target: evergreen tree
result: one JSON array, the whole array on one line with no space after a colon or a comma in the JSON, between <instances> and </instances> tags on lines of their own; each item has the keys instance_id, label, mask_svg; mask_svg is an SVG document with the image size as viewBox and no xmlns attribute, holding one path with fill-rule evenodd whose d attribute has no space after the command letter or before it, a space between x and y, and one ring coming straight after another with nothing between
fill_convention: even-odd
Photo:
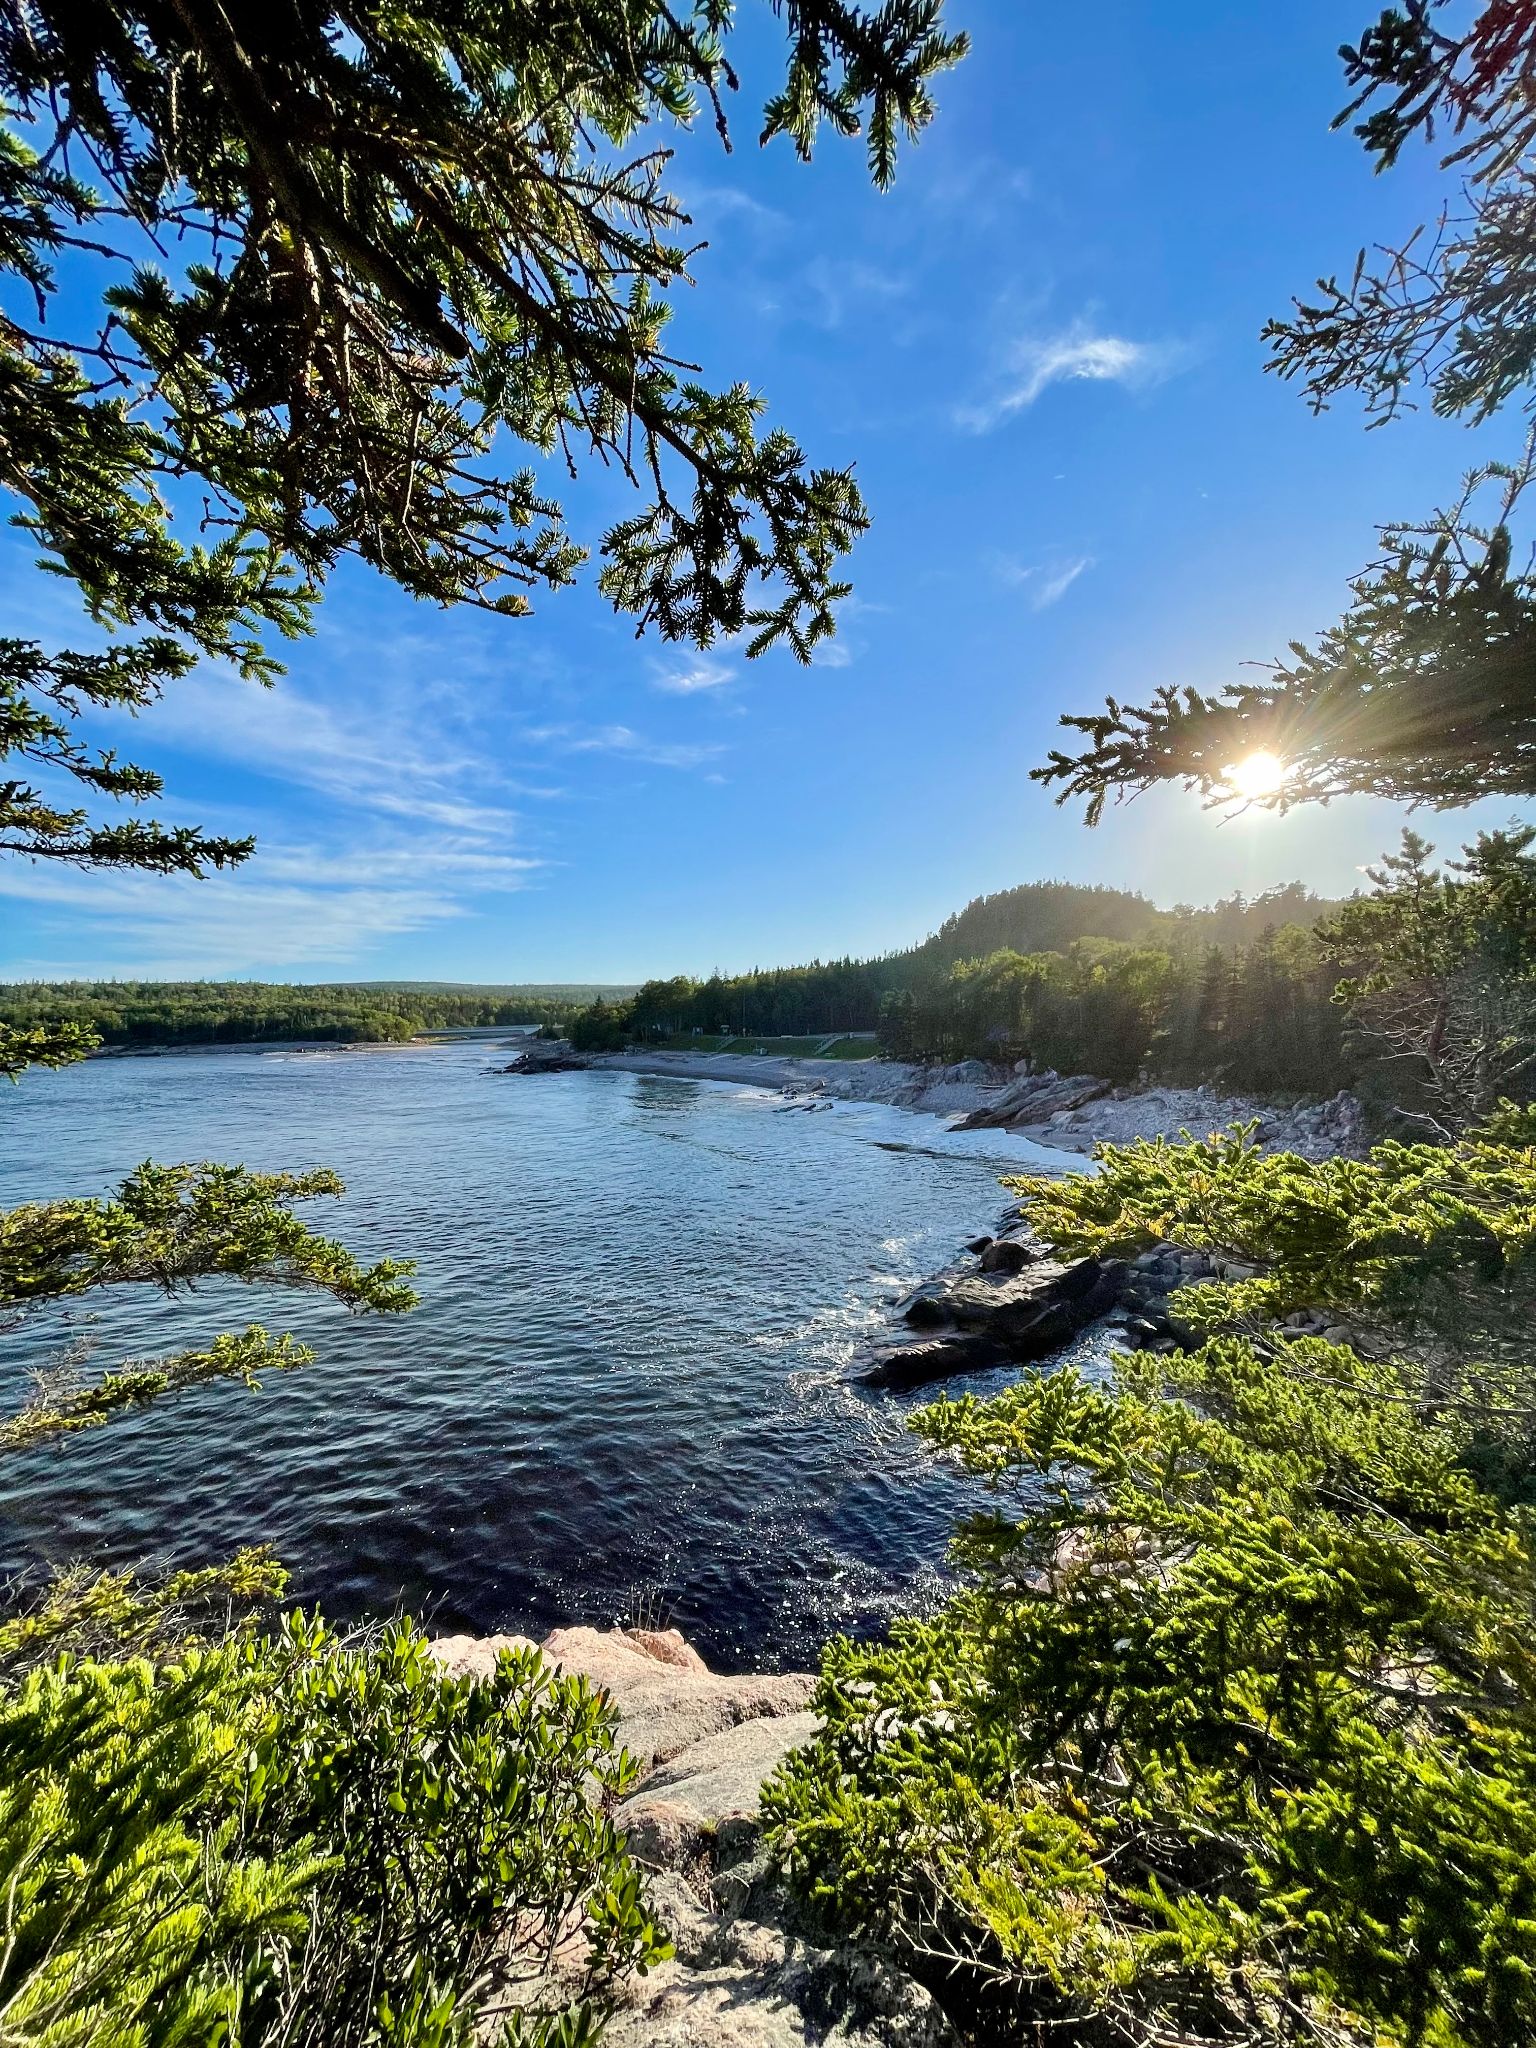
<instances>
[{"instance_id":1,"label":"evergreen tree","mask_svg":"<svg viewBox=\"0 0 1536 2048\"><path fill-rule=\"evenodd\" d=\"M0 785L0 853L197 875L245 860L253 843L151 818L102 824L101 800L141 805L162 793L157 774L86 744L78 721L104 706L143 710L207 656L265 683L278 673L270 639L305 632L329 572L348 555L369 563L417 598L523 615L531 592L569 584L586 555L528 469L504 470L501 446L618 468L642 500L600 538L603 592L643 628L706 646L720 633L745 633L752 654L782 640L803 661L833 628L840 560L867 520L851 471L812 468L788 433L758 431L762 403L742 385L712 391L666 347L667 292L687 279L689 219L663 185L668 155L653 132L707 114L728 144L730 0L678 12L656 0L459 0L402 11L367 0L300 0L279 10L235 0L43 0L0 13L0 271L15 287L0 323L0 476L49 569L76 584L96 625L139 635L102 653L0 639L0 755L22 771ZM773 0L788 34L787 70L762 125L808 159L821 127L866 137L871 176L888 185L900 139L930 119L930 81L966 47L942 28L941 0L893 0L872 16L843 0ZM66 809L28 776L80 789Z\"/></svg>"},{"instance_id":2,"label":"evergreen tree","mask_svg":"<svg viewBox=\"0 0 1536 2048\"><path fill-rule=\"evenodd\" d=\"M1111 699L1103 713L1063 718L1079 737L1033 773L1098 818L1106 798L1175 780L1219 803L1233 797L1232 767L1258 751L1284 763L1284 779L1254 800L1275 808L1355 792L1455 806L1492 793L1536 794L1536 573L1518 523L1536 466L1536 441L1527 435L1520 451L1471 473L1450 503L1427 518L1385 524L1378 555L1355 580L1346 616L1310 646L1297 642L1263 681L1236 683L1215 694L1166 686L1140 707ZM1530 415L1536 374L1529 309L1536 291L1536 209L1531 178L1536 137L1536 12L1523 0L1488 0L1461 34L1450 28L1444 0L1402 0L1342 54L1353 97L1343 113L1380 169L1389 168L1412 139L1446 135L1459 195L1435 230L1420 229L1376 266L1362 252L1345 282L1331 276L1266 330L1273 371L1301 381L1315 410L1354 393L1374 426L1394 419L1422 388L1438 416L1482 423L1517 405Z\"/></svg>"},{"instance_id":3,"label":"evergreen tree","mask_svg":"<svg viewBox=\"0 0 1536 2048\"><path fill-rule=\"evenodd\" d=\"M882 1641L834 1640L825 1651L816 1732L766 1787L770 1843L844 1937L878 1937L925 1972L969 2041L1248 2048L1501 2048L1536 2036L1536 1663L1531 1650L1536 1422L1529 1375L1536 1153L1487 1144L1382 1146L1365 1161L1266 1156L1242 1134L1101 1148L1097 1173L1014 1181L1034 1233L1058 1257L1129 1255L1169 1240L1208 1254L1221 1275L1175 1293L1185 1348L1117 1357L1108 1381L1073 1364L918 1411L912 1426L992 1496L961 1521L953 1550L961 1581L943 1611L900 1621ZM1319 1339L1293 1326L1316 1310L1341 1326Z\"/></svg>"},{"instance_id":4,"label":"evergreen tree","mask_svg":"<svg viewBox=\"0 0 1536 2048\"><path fill-rule=\"evenodd\" d=\"M1213 1071L1219 1058L1228 1021L1232 967L1227 954L1220 947L1212 947L1206 953L1202 964L1194 1017L1196 1054L1207 1071Z\"/></svg>"},{"instance_id":5,"label":"evergreen tree","mask_svg":"<svg viewBox=\"0 0 1536 2048\"><path fill-rule=\"evenodd\" d=\"M1319 938L1328 957L1349 970L1336 995L1356 1027L1397 1073L1394 1101L1405 1112L1447 1138L1485 1117L1511 1093L1526 1101L1536 1068L1536 838L1536 827L1481 835L1442 871L1432 863L1433 847L1418 834L1405 829L1401 849L1370 870L1377 891L1354 902L1320 928Z\"/></svg>"}]
</instances>

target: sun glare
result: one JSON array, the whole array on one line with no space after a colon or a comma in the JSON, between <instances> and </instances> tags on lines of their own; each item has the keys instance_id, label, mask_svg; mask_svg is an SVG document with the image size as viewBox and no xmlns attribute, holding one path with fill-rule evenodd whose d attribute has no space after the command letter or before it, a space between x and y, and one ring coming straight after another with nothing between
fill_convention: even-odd
<instances>
[{"instance_id":1,"label":"sun glare","mask_svg":"<svg viewBox=\"0 0 1536 2048\"><path fill-rule=\"evenodd\" d=\"M1228 770L1228 778L1234 791L1245 799L1257 799L1274 793L1284 781L1287 772L1285 763L1269 750L1257 750Z\"/></svg>"}]
</instances>

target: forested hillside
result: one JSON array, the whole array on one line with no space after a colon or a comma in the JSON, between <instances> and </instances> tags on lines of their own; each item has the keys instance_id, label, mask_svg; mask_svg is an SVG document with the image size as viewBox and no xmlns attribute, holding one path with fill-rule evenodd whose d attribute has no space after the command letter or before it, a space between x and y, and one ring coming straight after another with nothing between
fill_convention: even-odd
<instances>
[{"instance_id":1,"label":"forested hillside","mask_svg":"<svg viewBox=\"0 0 1536 2048\"><path fill-rule=\"evenodd\" d=\"M1087 938L1159 943L1176 950L1191 945L1237 947L1260 939L1266 931L1292 924L1310 927L1338 905L1314 895L1298 882L1278 886L1250 899L1237 894L1205 907L1179 905L1164 911L1140 894L1104 886L1041 881L974 898L927 939L899 958L917 965L947 965L1005 950L1023 953L1063 950L1076 940Z\"/></svg>"},{"instance_id":2,"label":"forested hillside","mask_svg":"<svg viewBox=\"0 0 1536 2048\"><path fill-rule=\"evenodd\" d=\"M883 1051L897 1058L952 1060L972 1056L1094 1072L1122 1081L1145 1069L1172 1080L1215 1079L1262 1091L1331 1092L1355 1079L1359 1062L1345 1043L1344 1018L1332 999L1339 965L1319 944L1315 928L1341 909L1293 883L1249 900L1238 894L1210 906L1162 909L1137 893L1044 880L975 899L910 949L869 960L846 959L695 981L686 976L646 983L630 1002L594 1004L572 1023L573 1037L588 1050L696 1033L750 1038L792 1034L876 1031Z\"/></svg>"},{"instance_id":3,"label":"forested hillside","mask_svg":"<svg viewBox=\"0 0 1536 2048\"><path fill-rule=\"evenodd\" d=\"M173 1045L309 1039L362 1042L401 1042L424 1030L497 1025L563 1023L579 1006L627 995L626 988L568 984L488 986L436 983L275 985L252 982L17 982L0 986L0 1025L21 1029L62 1023L85 1026L111 1045Z\"/></svg>"}]
</instances>

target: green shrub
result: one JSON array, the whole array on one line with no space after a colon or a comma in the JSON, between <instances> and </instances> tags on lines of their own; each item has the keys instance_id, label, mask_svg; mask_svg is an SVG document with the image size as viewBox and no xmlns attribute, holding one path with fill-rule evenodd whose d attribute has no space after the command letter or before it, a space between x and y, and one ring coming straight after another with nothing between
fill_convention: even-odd
<instances>
[{"instance_id":1,"label":"green shrub","mask_svg":"<svg viewBox=\"0 0 1536 2048\"><path fill-rule=\"evenodd\" d=\"M208 1646L210 1639L227 1642L256 1633L273 1618L289 1582L287 1573L267 1546L249 1546L220 1565L179 1570L147 1581L131 1570L97 1571L77 1563L35 1583L13 1581L0 1622L0 1683L12 1683L63 1655L116 1664L147 1656L164 1663L185 1650Z\"/></svg>"},{"instance_id":2,"label":"green shrub","mask_svg":"<svg viewBox=\"0 0 1536 2048\"><path fill-rule=\"evenodd\" d=\"M375 2044L422 2048L465 2042L496 1996L525 2003L557 1950L568 1966L551 2011L532 2003L511 2031L519 2042L562 2045L593 2037L605 1984L668 1953L607 1810L633 1780L633 1761L615 1748L611 1710L582 1680L557 1676L532 1653L503 1656L490 1680L449 1679L409 1623L390 1625L372 1644L353 1648L296 1614L273 1633L185 1649L171 1662L55 1658L0 1694L0 1881L7 1904L7 1941L0 1953L0 2039L19 2048L170 2048L173 2043Z\"/></svg>"},{"instance_id":3,"label":"green shrub","mask_svg":"<svg viewBox=\"0 0 1536 2048\"><path fill-rule=\"evenodd\" d=\"M1165 1238L1251 1269L1243 1281L1180 1290L1180 1314L1204 1328L1277 1318L1301 1308L1325 1308L1378 1327L1394 1346L1447 1367L1513 1347L1522 1362L1536 1296L1536 1151L1473 1135L1454 1147L1384 1143L1362 1159L1310 1161L1292 1154L1260 1152L1251 1126L1180 1144L1161 1139L1098 1148L1096 1174L1009 1180L1040 1236L1065 1253L1128 1253Z\"/></svg>"},{"instance_id":4,"label":"green shrub","mask_svg":"<svg viewBox=\"0 0 1536 2048\"><path fill-rule=\"evenodd\" d=\"M1460 1325L1502 1326L1523 1291L1532 1158L1474 1146L1440 1156L1439 1178L1414 1148L1386 1148L1361 1170L1383 1217L1376 1238L1327 1221L1332 1198L1361 1214L1351 1170L1268 1161L1233 1141L1107 1151L1099 1178L1023 1189L1035 1227L1060 1248L1132 1250L1164 1234L1265 1261L1279 1300L1317 1289L1374 1320L1370 1351L1260 1327L1248 1278L1201 1288L1208 1327L1238 1324L1184 1356L1121 1358L1113 1386L1094 1388L1071 1369L1028 1377L996 1399L944 1401L918 1414L918 1432L997 1491L997 1507L962 1524L955 1546L966 1587L938 1618L900 1624L885 1645L831 1644L816 1702L825 1729L767 1788L770 1841L825 1909L890 1941L953 1988L974 2032L1014 2041L1053 2021L1075 2042L1327 2042L1434 2048L1503 2048L1536 2036L1536 1523L1490 1480L1490 1443L1519 1463L1531 1410L1498 1364L1446 1366L1432 1327L1392 1337L1415 1286L1440 1287L1440 1250L1469 1224L1500 1254L1448 1288Z\"/></svg>"}]
</instances>

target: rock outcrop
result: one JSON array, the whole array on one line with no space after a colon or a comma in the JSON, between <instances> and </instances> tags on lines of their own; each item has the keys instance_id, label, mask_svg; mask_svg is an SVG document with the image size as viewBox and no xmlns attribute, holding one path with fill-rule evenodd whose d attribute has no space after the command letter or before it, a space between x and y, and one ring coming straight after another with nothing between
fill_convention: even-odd
<instances>
[{"instance_id":1,"label":"rock outcrop","mask_svg":"<svg viewBox=\"0 0 1536 2048\"><path fill-rule=\"evenodd\" d=\"M1029 1134L1049 1145L1084 1151L1099 1143L1125 1144L1140 1138L1177 1137L1185 1130L1198 1137L1239 1124L1257 1124L1257 1140L1265 1150L1290 1150L1310 1159L1360 1154L1366 1142L1359 1100L1345 1090L1326 1101L1285 1106L1222 1093L1208 1083L1199 1087L1117 1086L1091 1076L1063 1077L1048 1071L1035 1074L1015 1074L954 1126L959 1129L1008 1129Z\"/></svg>"},{"instance_id":2,"label":"rock outcrop","mask_svg":"<svg viewBox=\"0 0 1536 2048\"><path fill-rule=\"evenodd\" d=\"M432 1654L454 1677L469 1676L479 1679L490 1678L502 1650L513 1652L540 1648L529 1637L513 1634L497 1634L485 1637L458 1635L436 1638L431 1645Z\"/></svg>"},{"instance_id":3,"label":"rock outcrop","mask_svg":"<svg viewBox=\"0 0 1536 2048\"><path fill-rule=\"evenodd\" d=\"M1194 1331L1175 1314L1169 1298L1177 1288L1216 1278L1236 1280L1254 1277L1258 1267L1164 1242L1130 1259L1088 1257L1065 1263L1048 1255L1021 1216L1014 1212L1000 1223L997 1234L971 1239L960 1259L919 1286L895 1308L903 1330L879 1343L855 1376L866 1385L904 1390L963 1373L1044 1360L1100 1318L1116 1318L1116 1330L1128 1348L1170 1352L1198 1342ZM1296 1332L1321 1331L1330 1318L1301 1316L1289 1319Z\"/></svg>"},{"instance_id":4,"label":"rock outcrop","mask_svg":"<svg viewBox=\"0 0 1536 2048\"><path fill-rule=\"evenodd\" d=\"M554 1630L537 1648L559 1670L583 1676L607 1695L617 1712L621 1741L648 1772L739 1724L797 1714L807 1706L815 1680L807 1673L730 1675L714 1674L678 1631L607 1630L577 1627ZM454 1674L488 1675L501 1649L535 1647L521 1636L449 1636L433 1642L433 1653Z\"/></svg>"},{"instance_id":5,"label":"rock outcrop","mask_svg":"<svg viewBox=\"0 0 1536 2048\"><path fill-rule=\"evenodd\" d=\"M566 1041L533 1046L506 1065L495 1070L503 1074L527 1076L586 1070L590 1064L588 1059L575 1053Z\"/></svg>"},{"instance_id":6,"label":"rock outcrop","mask_svg":"<svg viewBox=\"0 0 1536 2048\"><path fill-rule=\"evenodd\" d=\"M959 1374L1005 1364L1037 1362L1063 1347L1082 1329L1120 1304L1132 1274L1126 1262L1091 1257L1065 1263L1048 1256L1016 1217L1001 1226L998 1236L973 1240L974 1270L959 1263L920 1286L897 1309L907 1332L878 1346L873 1361L857 1375L867 1385L903 1389Z\"/></svg>"},{"instance_id":7,"label":"rock outcrop","mask_svg":"<svg viewBox=\"0 0 1536 2048\"><path fill-rule=\"evenodd\" d=\"M573 1628L555 1631L543 1644L544 1654L564 1670L581 1673L606 1692L617 1709L623 1742L645 1769L672 1762L694 1746L743 1723L797 1713L806 1707L815 1684L812 1675L800 1673L734 1676L714 1674L676 1631L633 1633Z\"/></svg>"},{"instance_id":8,"label":"rock outcrop","mask_svg":"<svg viewBox=\"0 0 1536 2048\"><path fill-rule=\"evenodd\" d=\"M651 1881L652 1902L674 1936L676 1958L641 1982L632 1981L604 2033L604 2048L958 2048L958 2038L933 1996L882 1952L864 1943L830 1943L805 1930L761 1859L717 1871L705 1881L704 1893L678 1873L664 1872Z\"/></svg>"},{"instance_id":9,"label":"rock outcrop","mask_svg":"<svg viewBox=\"0 0 1536 2048\"><path fill-rule=\"evenodd\" d=\"M737 1860L756 1846L757 1830L760 1787L791 1751L811 1739L819 1723L811 1712L803 1711L743 1721L689 1746L649 1773L642 1788L619 1808L616 1817L641 1860L654 1867L682 1868L703 1856L720 1863Z\"/></svg>"},{"instance_id":10,"label":"rock outcrop","mask_svg":"<svg viewBox=\"0 0 1536 2048\"><path fill-rule=\"evenodd\" d=\"M758 1808L762 1785L787 1754L813 1734L818 1723L808 1707L815 1679L804 1673L732 1676L713 1673L678 1631L557 1629L538 1648L562 1670L582 1674L607 1694L617 1713L620 1739L646 1766L640 1786L614 1813L637 1859L648 1870L651 1905L674 1941L675 1957L645 1977L623 1981L604 2035L605 2048L956 2048L957 2038L931 1993L871 1946L833 1941L804 1917L761 1851ZM530 1647L528 1638L452 1636L435 1642L433 1652L454 1674L486 1675L503 1647ZM544 1978L516 1986L512 2000L526 2009L548 2008L577 1991L583 1956L577 1949L552 1961Z\"/></svg>"},{"instance_id":11,"label":"rock outcrop","mask_svg":"<svg viewBox=\"0 0 1536 2048\"><path fill-rule=\"evenodd\" d=\"M1017 1075L997 1096L995 1100L960 1119L955 1128L964 1130L985 1128L1036 1127L1071 1114L1111 1093L1111 1083L1089 1076L1060 1077L1053 1072Z\"/></svg>"}]
</instances>

